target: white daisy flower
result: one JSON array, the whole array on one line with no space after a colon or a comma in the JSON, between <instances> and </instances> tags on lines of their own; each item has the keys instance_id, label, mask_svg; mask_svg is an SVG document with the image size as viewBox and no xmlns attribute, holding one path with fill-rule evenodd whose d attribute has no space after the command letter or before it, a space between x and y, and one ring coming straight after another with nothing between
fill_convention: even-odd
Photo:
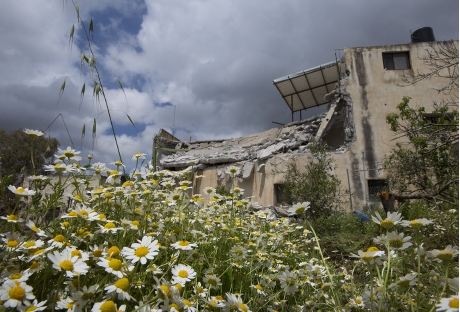
<instances>
[{"instance_id":1,"label":"white daisy flower","mask_svg":"<svg viewBox=\"0 0 460 312\"><path fill-rule=\"evenodd\" d=\"M371 263L371 264L380 257L384 255L385 253L384 251L380 251L378 248L374 247L371 247L367 249L369 250L363 252L362 250L359 250L357 256L356 254L352 254L351 257L359 258L364 261L367 262Z\"/></svg>"},{"instance_id":2,"label":"white daisy flower","mask_svg":"<svg viewBox=\"0 0 460 312\"><path fill-rule=\"evenodd\" d=\"M70 248L66 248L60 252L58 251L54 251L53 254L48 254L47 257L51 260L53 264L53 268L59 270L63 269L68 277L72 277L76 275L84 275L89 271L89 267L84 260L77 255L72 256L72 251Z\"/></svg>"},{"instance_id":3,"label":"white daisy flower","mask_svg":"<svg viewBox=\"0 0 460 312\"><path fill-rule=\"evenodd\" d=\"M11 214L7 216L1 216L0 218L7 221L7 222L14 223L23 222L24 220L16 215L12 214Z\"/></svg>"},{"instance_id":4,"label":"white daisy flower","mask_svg":"<svg viewBox=\"0 0 460 312\"><path fill-rule=\"evenodd\" d=\"M43 132L38 130L24 129L24 132L31 137L39 137L44 135L44 133Z\"/></svg>"},{"instance_id":5,"label":"white daisy flower","mask_svg":"<svg viewBox=\"0 0 460 312\"><path fill-rule=\"evenodd\" d=\"M239 245L236 245L232 247L230 251L232 258L236 260L243 260L247 255L247 250L243 247Z\"/></svg>"},{"instance_id":6,"label":"white daisy flower","mask_svg":"<svg viewBox=\"0 0 460 312\"><path fill-rule=\"evenodd\" d=\"M138 243L134 243L130 246L133 248L124 247L122 252L125 257L133 263L140 261L141 264L146 264L148 260L152 260L158 253L159 248L157 240L153 240L152 236L143 236L142 240L138 240Z\"/></svg>"},{"instance_id":7,"label":"white daisy flower","mask_svg":"<svg viewBox=\"0 0 460 312\"><path fill-rule=\"evenodd\" d=\"M289 216L298 215L304 215L306 210L308 210L310 207L310 202L304 202L302 203L298 203L289 208L288 211Z\"/></svg>"},{"instance_id":8,"label":"white daisy flower","mask_svg":"<svg viewBox=\"0 0 460 312\"><path fill-rule=\"evenodd\" d=\"M181 240L173 244L170 245L176 249L181 250L191 250L196 247L197 247L197 244L193 243L189 243L189 242L185 240Z\"/></svg>"},{"instance_id":9,"label":"white daisy flower","mask_svg":"<svg viewBox=\"0 0 460 312\"><path fill-rule=\"evenodd\" d=\"M389 286L390 290L392 288L403 288L405 289L409 287L417 284L417 274L415 273L409 273L402 277L400 277L398 281L390 285Z\"/></svg>"},{"instance_id":10,"label":"white daisy flower","mask_svg":"<svg viewBox=\"0 0 460 312\"><path fill-rule=\"evenodd\" d=\"M177 283L183 285L187 282L192 280L196 277L196 273L193 269L193 268L187 265L179 264L177 265L171 269L171 272L173 276L172 284L176 284Z\"/></svg>"},{"instance_id":11,"label":"white daisy flower","mask_svg":"<svg viewBox=\"0 0 460 312\"><path fill-rule=\"evenodd\" d=\"M429 224L431 224L434 222L425 218L421 218L423 219L416 219L408 221L407 220L403 220L401 223L401 225L405 227L409 227L409 226L415 229L418 229Z\"/></svg>"},{"instance_id":12,"label":"white daisy flower","mask_svg":"<svg viewBox=\"0 0 460 312\"><path fill-rule=\"evenodd\" d=\"M376 212L376 216L372 216L372 220L386 229L389 229L393 227L397 224L401 223L402 218L401 213L395 212L387 212L387 218L383 219L378 212Z\"/></svg>"},{"instance_id":13,"label":"white daisy flower","mask_svg":"<svg viewBox=\"0 0 460 312\"><path fill-rule=\"evenodd\" d=\"M237 295L229 293L226 293L227 300L226 305L226 309L228 308L229 311L237 310L240 311L250 312L249 307L245 304L244 304L242 300L241 295Z\"/></svg>"},{"instance_id":14,"label":"white daisy flower","mask_svg":"<svg viewBox=\"0 0 460 312\"><path fill-rule=\"evenodd\" d=\"M118 259L114 258L110 258L110 260L106 259L102 259L97 263L99 266L104 267L106 272L110 273L117 276L118 278L122 278L125 275L130 271L134 270L134 266L128 266L124 265L122 261Z\"/></svg>"},{"instance_id":15,"label":"white daisy flower","mask_svg":"<svg viewBox=\"0 0 460 312\"><path fill-rule=\"evenodd\" d=\"M137 152L133 155L132 160L135 161L139 159L146 159L146 157L144 157L148 154Z\"/></svg>"},{"instance_id":16,"label":"white daisy flower","mask_svg":"<svg viewBox=\"0 0 460 312\"><path fill-rule=\"evenodd\" d=\"M63 149L58 148L58 152L62 154L60 155L55 155L55 157L59 159L62 156L70 160L80 161L83 158L79 156L76 156L82 152L78 151L78 152L74 149L72 149L69 145L66 150L61 150Z\"/></svg>"},{"instance_id":17,"label":"white daisy flower","mask_svg":"<svg viewBox=\"0 0 460 312\"><path fill-rule=\"evenodd\" d=\"M30 300L36 299L32 291L34 289L25 283L12 280L6 280L2 285L0 289L0 299L4 302L2 306L8 308L8 307L20 309L23 305L27 299Z\"/></svg>"},{"instance_id":18,"label":"white daisy flower","mask_svg":"<svg viewBox=\"0 0 460 312\"><path fill-rule=\"evenodd\" d=\"M428 254L432 257L437 258L438 261L448 261L459 255L459 250L457 246L452 247L452 245L448 245L444 250L433 250L428 252Z\"/></svg>"},{"instance_id":19,"label":"white daisy flower","mask_svg":"<svg viewBox=\"0 0 460 312\"><path fill-rule=\"evenodd\" d=\"M443 298L439 301L441 302L436 305L436 311L455 312L459 311L459 296L457 295L455 295L448 298Z\"/></svg>"},{"instance_id":20,"label":"white daisy flower","mask_svg":"<svg viewBox=\"0 0 460 312\"><path fill-rule=\"evenodd\" d=\"M21 244L21 248L25 249L29 249L29 250L33 249L40 248L44 245L44 242L41 240L30 240Z\"/></svg>"},{"instance_id":21,"label":"white daisy flower","mask_svg":"<svg viewBox=\"0 0 460 312\"><path fill-rule=\"evenodd\" d=\"M218 275L212 274L207 274L203 280L205 284L205 286L211 289L219 289L219 288L222 284L220 278L216 276Z\"/></svg>"},{"instance_id":22,"label":"white daisy flower","mask_svg":"<svg viewBox=\"0 0 460 312\"><path fill-rule=\"evenodd\" d=\"M36 192L33 190L29 190L28 188L16 187L12 185L9 185L8 188L10 191L17 195L22 196L31 196L35 194Z\"/></svg>"},{"instance_id":23,"label":"white daisy flower","mask_svg":"<svg viewBox=\"0 0 460 312\"><path fill-rule=\"evenodd\" d=\"M23 310L27 312L36 311L42 311L46 309L47 307L45 305L47 301L48 300L46 300L39 302L35 299L32 303L30 301L26 300L24 301L24 305Z\"/></svg>"},{"instance_id":24,"label":"white daisy flower","mask_svg":"<svg viewBox=\"0 0 460 312\"><path fill-rule=\"evenodd\" d=\"M33 221L29 220L26 225L28 227L35 232L36 235L40 236L45 237L47 236L45 232L37 227Z\"/></svg>"},{"instance_id":25,"label":"white daisy flower","mask_svg":"<svg viewBox=\"0 0 460 312\"><path fill-rule=\"evenodd\" d=\"M236 176L240 173L241 169L239 167L233 166L231 166L227 168L225 172L226 173L234 177L235 176Z\"/></svg>"},{"instance_id":26,"label":"white daisy flower","mask_svg":"<svg viewBox=\"0 0 460 312\"><path fill-rule=\"evenodd\" d=\"M45 171L55 172L62 173L67 173L71 172L75 170L75 167L71 165L67 165L62 163L56 163L53 165L44 165Z\"/></svg>"},{"instance_id":27,"label":"white daisy flower","mask_svg":"<svg viewBox=\"0 0 460 312\"><path fill-rule=\"evenodd\" d=\"M98 302L94 304L92 310L91 308L91 312L103 312L114 311L112 312L125 311L126 309L126 305L123 305L119 307L112 301L110 300L106 300L108 301Z\"/></svg>"},{"instance_id":28,"label":"white daisy flower","mask_svg":"<svg viewBox=\"0 0 460 312\"><path fill-rule=\"evenodd\" d=\"M104 288L107 292L108 293L116 292L118 295L118 299L121 300L131 300L131 297L128 292L130 286L128 278L122 277L124 278L119 279L112 285L110 285Z\"/></svg>"},{"instance_id":29,"label":"white daisy flower","mask_svg":"<svg viewBox=\"0 0 460 312\"><path fill-rule=\"evenodd\" d=\"M280 275L279 276L279 281L281 286L286 293L286 294L290 294L294 293L298 291L297 278L297 274L293 272L285 271Z\"/></svg>"}]
</instances>

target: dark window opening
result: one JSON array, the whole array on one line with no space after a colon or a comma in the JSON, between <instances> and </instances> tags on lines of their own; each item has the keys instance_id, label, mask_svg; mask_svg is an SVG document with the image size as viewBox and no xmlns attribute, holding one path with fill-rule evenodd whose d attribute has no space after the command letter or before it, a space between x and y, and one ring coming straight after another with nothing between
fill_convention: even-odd
<instances>
[{"instance_id":1,"label":"dark window opening","mask_svg":"<svg viewBox=\"0 0 460 312\"><path fill-rule=\"evenodd\" d=\"M376 179L372 180L368 180L368 191L369 201L372 202L379 202L380 198L378 197L378 193L384 190L388 190L388 188L387 181L383 179Z\"/></svg>"},{"instance_id":2,"label":"dark window opening","mask_svg":"<svg viewBox=\"0 0 460 312\"><path fill-rule=\"evenodd\" d=\"M274 184L274 186L275 200L276 204L281 204L286 203L285 195L284 190L284 185L282 184Z\"/></svg>"},{"instance_id":3,"label":"dark window opening","mask_svg":"<svg viewBox=\"0 0 460 312\"><path fill-rule=\"evenodd\" d=\"M387 70L400 70L409 69L411 68L410 63L410 61L409 52L399 52L397 53L383 53L383 58L384 68Z\"/></svg>"},{"instance_id":4,"label":"dark window opening","mask_svg":"<svg viewBox=\"0 0 460 312\"><path fill-rule=\"evenodd\" d=\"M441 124L446 122L444 121L450 121L454 120L454 116L451 114L430 113L424 114L424 120L432 124Z\"/></svg>"}]
</instances>

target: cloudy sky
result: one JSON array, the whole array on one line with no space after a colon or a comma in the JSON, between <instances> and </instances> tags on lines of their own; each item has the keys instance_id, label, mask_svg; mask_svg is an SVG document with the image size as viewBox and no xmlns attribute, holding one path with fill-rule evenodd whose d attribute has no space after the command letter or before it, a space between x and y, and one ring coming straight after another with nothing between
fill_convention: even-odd
<instances>
[{"instance_id":1,"label":"cloudy sky","mask_svg":"<svg viewBox=\"0 0 460 312\"><path fill-rule=\"evenodd\" d=\"M269 1L263 0L129 0L78 0L80 16L87 28L92 17L94 25L93 48L124 161L129 167L133 152L151 153L153 135L163 128L173 133L183 141L238 137L263 131L276 126L272 121L288 123L292 114L273 84L274 79L335 60L335 50L349 47L410 43L410 32L425 26L432 27L437 40L459 39L459 3L455 0L434 1L430 0L408 1L330 0L326 1L300 0ZM105 102L92 98L94 74L79 66L82 51L88 54L88 45L83 28L79 25L72 2L63 0L44 0L24 1L3 1L0 13L0 127L7 130L25 128L41 130L58 139L63 149L72 144L85 155L93 152L97 161L110 162L118 159ZM97 124L96 140L93 148L91 131L95 117ZM73 44L68 41L72 24L75 29ZM60 85L66 79L65 91L59 100ZM82 99L79 92L86 83L86 93ZM122 81L125 93L120 90L118 79ZM86 124L86 136L82 139L81 132ZM139 133L134 129L127 116L134 122ZM303 115L319 113L314 110Z\"/></svg>"}]
</instances>

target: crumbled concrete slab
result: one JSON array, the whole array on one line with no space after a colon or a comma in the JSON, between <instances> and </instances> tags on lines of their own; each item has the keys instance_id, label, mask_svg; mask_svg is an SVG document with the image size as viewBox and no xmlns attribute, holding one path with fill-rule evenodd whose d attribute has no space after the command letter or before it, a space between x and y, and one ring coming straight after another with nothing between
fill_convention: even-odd
<instances>
[{"instance_id":1,"label":"crumbled concrete slab","mask_svg":"<svg viewBox=\"0 0 460 312\"><path fill-rule=\"evenodd\" d=\"M258 151L257 154L257 158L261 160L267 159L273 154L280 151L287 146L286 145L285 143L279 142L279 143L269 146L266 148Z\"/></svg>"},{"instance_id":2,"label":"crumbled concrete slab","mask_svg":"<svg viewBox=\"0 0 460 312\"><path fill-rule=\"evenodd\" d=\"M176 142L171 142L175 148L180 146L187 148L182 152L178 152L164 157L159 161L160 167L168 169L182 169L189 166L192 161L197 169L203 170L209 167L216 167L231 164L235 165L244 162L240 166L243 172L242 176L250 176L252 170L249 164L244 169L246 162L251 163L254 168L253 162L257 161L266 160L277 155L289 153L302 153L307 151L305 147L314 139L317 131L327 114L325 113L303 120L290 123L279 128L274 128L257 134L249 135L244 137L221 140L216 140L189 142L183 142L183 144ZM257 164L257 171L263 171L263 166ZM163 138L163 144L167 143Z\"/></svg>"},{"instance_id":3,"label":"crumbled concrete slab","mask_svg":"<svg viewBox=\"0 0 460 312\"><path fill-rule=\"evenodd\" d=\"M244 179L248 179L251 175L254 167L254 163L252 162L245 162L243 166L242 173L242 178Z\"/></svg>"}]
</instances>

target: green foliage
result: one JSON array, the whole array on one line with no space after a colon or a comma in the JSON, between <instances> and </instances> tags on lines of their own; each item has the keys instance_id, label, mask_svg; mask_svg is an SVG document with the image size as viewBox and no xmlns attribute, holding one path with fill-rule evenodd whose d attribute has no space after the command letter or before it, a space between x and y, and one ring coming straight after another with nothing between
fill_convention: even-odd
<instances>
[{"instance_id":1,"label":"green foliage","mask_svg":"<svg viewBox=\"0 0 460 312\"><path fill-rule=\"evenodd\" d=\"M58 140L54 138L38 137L33 137L33 146L32 143L32 138L21 129L8 132L4 130L0 130L0 171L2 176L13 175L17 175L21 172L25 174L33 174L33 164L35 164L36 174L44 174L43 165L51 163L52 159L58 148L59 144ZM33 149L33 162L32 164L31 149Z\"/></svg>"},{"instance_id":2,"label":"green foliage","mask_svg":"<svg viewBox=\"0 0 460 312\"><path fill-rule=\"evenodd\" d=\"M393 192L397 192L401 194L419 194L421 198L429 198L452 202L458 197L459 150L458 149L458 112L445 105L436 106L434 111L430 114L431 118L428 118L424 107L413 108L409 105L410 97L404 97L401 103L397 106L398 112L390 114L385 118L392 131L397 135L397 139L401 139L388 157L383 161L383 167L388 173L388 180Z\"/></svg>"},{"instance_id":3,"label":"green foliage","mask_svg":"<svg viewBox=\"0 0 460 312\"><path fill-rule=\"evenodd\" d=\"M310 148L313 158L305 167L305 171L299 170L295 164L289 164L286 172L284 176L283 190L284 196L284 201L288 203L306 202L310 202L310 209L306 212L311 216L321 215L325 213L328 214L332 211L338 209L341 204L341 185L340 181L332 172L336 166L330 155L327 151L325 146L319 144L315 144Z\"/></svg>"}]
</instances>

